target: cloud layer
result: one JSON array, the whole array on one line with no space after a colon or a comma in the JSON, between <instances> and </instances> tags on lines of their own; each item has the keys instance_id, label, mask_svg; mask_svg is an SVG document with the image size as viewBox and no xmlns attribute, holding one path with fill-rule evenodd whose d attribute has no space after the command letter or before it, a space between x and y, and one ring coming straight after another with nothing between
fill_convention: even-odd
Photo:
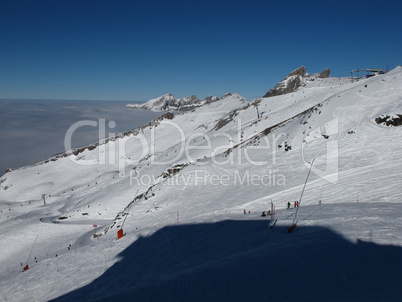
<instances>
[{"instance_id":1,"label":"cloud layer","mask_svg":"<svg viewBox=\"0 0 402 302\"><path fill-rule=\"evenodd\" d=\"M4 173L7 168L15 168L28 165L64 151L64 137L70 126L79 121L88 120L98 122L100 118L106 120L106 135L109 136L129 130L147 123L161 114L149 111L125 109L126 102L70 101L24 100L0 100L0 107L0 176ZM99 127L84 126L74 132L72 143L73 147L81 146L99 140Z\"/></svg>"}]
</instances>

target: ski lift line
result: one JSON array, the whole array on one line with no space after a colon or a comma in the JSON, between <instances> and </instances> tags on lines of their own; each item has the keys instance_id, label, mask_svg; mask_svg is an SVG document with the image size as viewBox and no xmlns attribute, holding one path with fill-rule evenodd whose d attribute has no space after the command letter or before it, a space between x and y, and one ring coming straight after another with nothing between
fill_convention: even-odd
<instances>
[{"instance_id":1,"label":"ski lift line","mask_svg":"<svg viewBox=\"0 0 402 302\"><path fill-rule=\"evenodd\" d=\"M292 213L292 214L283 219L284 220L286 220L294 215L296 213Z\"/></svg>"},{"instance_id":2,"label":"ski lift line","mask_svg":"<svg viewBox=\"0 0 402 302\"><path fill-rule=\"evenodd\" d=\"M299 200L298 206L297 206L295 215L293 221L292 225L295 225L298 212L299 209L301 205L302 197L304 193L305 188L310 174L312 166L314 162L315 158L311 161L310 168L305 181L301 194Z\"/></svg>"},{"instance_id":3,"label":"ski lift line","mask_svg":"<svg viewBox=\"0 0 402 302\"><path fill-rule=\"evenodd\" d=\"M125 222L131 208L131 204L130 207L128 209L122 224L121 227L122 229L123 227ZM138 193L139 189L138 189L135 195L134 199L134 201Z\"/></svg>"},{"instance_id":4,"label":"ski lift line","mask_svg":"<svg viewBox=\"0 0 402 302\"><path fill-rule=\"evenodd\" d=\"M320 205L320 208L314 211L307 216L302 219L303 220L305 220L312 216L314 214L322 210L322 208L326 205Z\"/></svg>"},{"instance_id":5,"label":"ski lift line","mask_svg":"<svg viewBox=\"0 0 402 302\"><path fill-rule=\"evenodd\" d=\"M134 201L138 194L139 190L138 188L137 190L133 200ZM128 208L127 213L130 211L132 204L131 202Z\"/></svg>"},{"instance_id":6,"label":"ski lift line","mask_svg":"<svg viewBox=\"0 0 402 302\"><path fill-rule=\"evenodd\" d=\"M28 264L33 250L35 245L37 241L37 239L39 235L38 233L36 237L36 238L29 254L29 256L26 263Z\"/></svg>"},{"instance_id":7,"label":"ski lift line","mask_svg":"<svg viewBox=\"0 0 402 302\"><path fill-rule=\"evenodd\" d=\"M242 129L251 124L254 122L260 120L257 118L252 118L252 119L242 122L240 125L234 128L231 129L233 130L237 130Z\"/></svg>"}]
</instances>

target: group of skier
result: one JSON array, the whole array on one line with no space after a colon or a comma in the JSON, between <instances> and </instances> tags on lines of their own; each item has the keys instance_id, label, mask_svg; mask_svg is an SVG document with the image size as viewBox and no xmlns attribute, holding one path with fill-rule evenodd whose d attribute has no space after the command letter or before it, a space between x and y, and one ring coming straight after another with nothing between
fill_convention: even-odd
<instances>
[{"instance_id":1,"label":"group of skier","mask_svg":"<svg viewBox=\"0 0 402 302\"><path fill-rule=\"evenodd\" d=\"M266 213L266 211L263 211L261 215L262 217L269 216L271 215L271 211L269 209ZM295 208L299 207L300 204L298 200L294 201L293 202L294 209ZM287 209L290 209L292 204L291 203L289 200L287 203ZM245 214L250 213L248 214L252 213L250 211L246 211L246 209L244 209L243 212ZM321 199L319 203L320 205L321 203Z\"/></svg>"},{"instance_id":2,"label":"group of skier","mask_svg":"<svg viewBox=\"0 0 402 302\"><path fill-rule=\"evenodd\" d=\"M269 216L271 215L271 211L269 210L266 212L267 211L263 211L261 215L262 217ZM243 211L244 214L248 214L246 213L250 214L252 212L250 211L247 212L245 208Z\"/></svg>"},{"instance_id":3,"label":"group of skier","mask_svg":"<svg viewBox=\"0 0 402 302\"><path fill-rule=\"evenodd\" d=\"M298 202L297 200L293 202L294 206L294 208L298 207L299 205L299 200ZM288 200L287 205L287 209L290 209L291 208L291 204Z\"/></svg>"},{"instance_id":4,"label":"group of skier","mask_svg":"<svg viewBox=\"0 0 402 302\"><path fill-rule=\"evenodd\" d=\"M264 210L261 215L262 217L269 216L271 215L271 211L269 210L268 209L267 214Z\"/></svg>"}]
</instances>

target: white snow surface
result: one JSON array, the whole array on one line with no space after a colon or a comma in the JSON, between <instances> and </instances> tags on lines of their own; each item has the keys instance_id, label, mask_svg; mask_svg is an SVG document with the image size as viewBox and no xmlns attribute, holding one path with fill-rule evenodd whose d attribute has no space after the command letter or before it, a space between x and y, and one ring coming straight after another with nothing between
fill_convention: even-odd
<instances>
[{"instance_id":1,"label":"white snow surface","mask_svg":"<svg viewBox=\"0 0 402 302\"><path fill-rule=\"evenodd\" d=\"M402 114L402 67L397 67L389 73L352 83L346 78L316 79L294 93L246 103L241 96L234 94L171 119L157 120L128 135L101 144L93 149L18 169L3 175L0 179L0 301L200 301L401 301L402 242L401 169L402 128L377 125L373 120L381 114ZM270 210L271 202L276 206L275 227L271 216L261 217L261 212ZM312 167L297 214L292 201L299 200L313 159ZM122 228L125 236L117 240L117 231ZM297 228L287 233L294 220ZM286 210L288 200L293 206ZM261 115L257 119L256 105ZM30 268L23 272L25 264Z\"/></svg>"},{"instance_id":2,"label":"white snow surface","mask_svg":"<svg viewBox=\"0 0 402 302\"><path fill-rule=\"evenodd\" d=\"M197 96L193 95L189 97L181 98L177 98L170 94L166 94L161 96L154 99L149 100L142 104L129 104L125 106L128 108L138 109L151 110L156 112L165 111L185 111L192 110L198 107L201 107L208 103L217 101L219 98L215 96L209 96L202 100L198 99ZM221 98L227 97L230 93L222 96Z\"/></svg>"},{"instance_id":3,"label":"white snow surface","mask_svg":"<svg viewBox=\"0 0 402 302\"><path fill-rule=\"evenodd\" d=\"M157 111L161 111L165 104L167 102L175 100L175 97L171 94L165 94L165 95L149 100L143 104L130 104L126 105L126 107L131 108L145 109Z\"/></svg>"}]
</instances>

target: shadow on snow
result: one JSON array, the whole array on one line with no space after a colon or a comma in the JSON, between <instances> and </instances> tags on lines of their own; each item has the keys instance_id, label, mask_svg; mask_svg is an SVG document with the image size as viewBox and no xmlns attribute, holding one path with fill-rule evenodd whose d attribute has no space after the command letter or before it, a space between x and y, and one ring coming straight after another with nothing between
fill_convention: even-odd
<instances>
[{"instance_id":1,"label":"shadow on snow","mask_svg":"<svg viewBox=\"0 0 402 302\"><path fill-rule=\"evenodd\" d=\"M119 261L91 283L51 301L120 301L174 301L293 301L297 299L303 301L396 301L400 299L402 284L400 274L402 267L402 248L397 246L388 246L360 241L354 244L327 228L321 227L298 227L292 234L287 234L285 228L278 227L271 230L267 226L269 220L259 221L226 221L209 224L181 225L169 226L159 230L149 237L141 237L121 253Z\"/></svg>"}]
</instances>

